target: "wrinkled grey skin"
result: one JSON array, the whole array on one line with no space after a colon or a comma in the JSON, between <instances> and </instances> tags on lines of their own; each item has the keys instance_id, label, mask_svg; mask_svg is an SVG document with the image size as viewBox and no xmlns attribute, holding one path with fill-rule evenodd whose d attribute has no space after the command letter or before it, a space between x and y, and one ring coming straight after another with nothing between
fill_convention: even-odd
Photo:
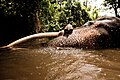
<instances>
[{"instance_id":1,"label":"wrinkled grey skin","mask_svg":"<svg viewBox=\"0 0 120 80\"><path fill-rule=\"evenodd\" d=\"M81 27L76 29L74 29L72 33L66 36L64 36L64 34L54 39L49 42L48 41L48 46L57 47L73 47L87 49L100 49L105 48L120 47L120 41L119 43L120 39L120 19L116 17L103 17L98 19L97 19L93 21L90 21L86 23Z\"/></svg>"}]
</instances>

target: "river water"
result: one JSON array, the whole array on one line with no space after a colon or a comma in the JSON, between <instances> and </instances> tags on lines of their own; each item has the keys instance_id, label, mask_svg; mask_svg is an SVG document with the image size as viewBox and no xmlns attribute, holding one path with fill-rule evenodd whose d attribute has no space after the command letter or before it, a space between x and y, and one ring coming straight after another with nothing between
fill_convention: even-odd
<instances>
[{"instance_id":1,"label":"river water","mask_svg":"<svg viewBox=\"0 0 120 80\"><path fill-rule=\"evenodd\" d=\"M28 42L26 47L26 45L22 45L25 47L21 48L14 48L11 50L3 49L5 50L0 50L0 80L120 80L120 49L113 49L95 50L85 50L73 48L59 48L44 47L36 45L29 45L31 44L35 44L30 42L28 45Z\"/></svg>"}]
</instances>

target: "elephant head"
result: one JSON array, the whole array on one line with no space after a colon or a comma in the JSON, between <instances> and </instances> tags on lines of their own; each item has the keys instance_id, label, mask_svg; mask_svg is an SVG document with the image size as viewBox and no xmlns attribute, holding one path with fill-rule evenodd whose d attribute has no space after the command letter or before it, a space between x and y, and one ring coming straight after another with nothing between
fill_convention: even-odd
<instances>
[{"instance_id":1,"label":"elephant head","mask_svg":"<svg viewBox=\"0 0 120 80\"><path fill-rule=\"evenodd\" d=\"M116 17L101 17L103 18L99 18L93 21L90 21L86 23L81 27L73 30L73 32L67 37L63 35L60 36L52 40L48 43L49 46L58 47L73 47L87 49L99 49L104 48L115 47L119 47L120 45L120 19Z\"/></svg>"},{"instance_id":2,"label":"elephant head","mask_svg":"<svg viewBox=\"0 0 120 80\"><path fill-rule=\"evenodd\" d=\"M50 37L57 37L52 40L50 40L47 44L48 46L57 47L71 47L87 49L99 49L116 47L120 47L120 19L116 17L102 17L100 18L99 18L93 21L90 21L86 23L82 26L78 28L73 29L72 25L70 24L67 25L64 29L64 30L57 32L53 32L41 33L35 34L25 37L22 38L15 41L11 43L6 46L5 46L2 48L11 47L13 46L29 39L35 38Z\"/></svg>"}]
</instances>

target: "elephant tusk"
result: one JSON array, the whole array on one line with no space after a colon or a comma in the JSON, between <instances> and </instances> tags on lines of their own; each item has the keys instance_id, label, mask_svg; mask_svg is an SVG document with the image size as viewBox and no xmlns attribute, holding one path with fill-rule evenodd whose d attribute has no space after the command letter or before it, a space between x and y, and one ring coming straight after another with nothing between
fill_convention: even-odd
<instances>
[{"instance_id":1,"label":"elephant tusk","mask_svg":"<svg viewBox=\"0 0 120 80\"><path fill-rule=\"evenodd\" d=\"M52 32L40 33L27 36L19 39L11 43L6 46L1 47L3 48L9 48L13 46L26 41L34 38L38 38L51 37L56 37L62 35L63 31L58 31L60 32Z\"/></svg>"}]
</instances>

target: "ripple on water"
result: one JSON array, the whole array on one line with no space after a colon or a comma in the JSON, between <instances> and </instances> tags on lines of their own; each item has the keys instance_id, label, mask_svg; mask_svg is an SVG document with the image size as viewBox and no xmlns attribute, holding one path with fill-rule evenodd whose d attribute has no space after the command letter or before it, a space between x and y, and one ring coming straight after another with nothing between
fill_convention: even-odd
<instances>
[{"instance_id":1,"label":"ripple on water","mask_svg":"<svg viewBox=\"0 0 120 80\"><path fill-rule=\"evenodd\" d=\"M26 48L22 49L18 49L0 53L0 76L1 74L0 78L4 80L10 79L15 80L57 80L119 80L120 78L120 60L119 55L120 57L120 51L119 49L105 50L84 50L73 48L54 48L42 47L40 48L32 48L28 49Z\"/></svg>"}]
</instances>

